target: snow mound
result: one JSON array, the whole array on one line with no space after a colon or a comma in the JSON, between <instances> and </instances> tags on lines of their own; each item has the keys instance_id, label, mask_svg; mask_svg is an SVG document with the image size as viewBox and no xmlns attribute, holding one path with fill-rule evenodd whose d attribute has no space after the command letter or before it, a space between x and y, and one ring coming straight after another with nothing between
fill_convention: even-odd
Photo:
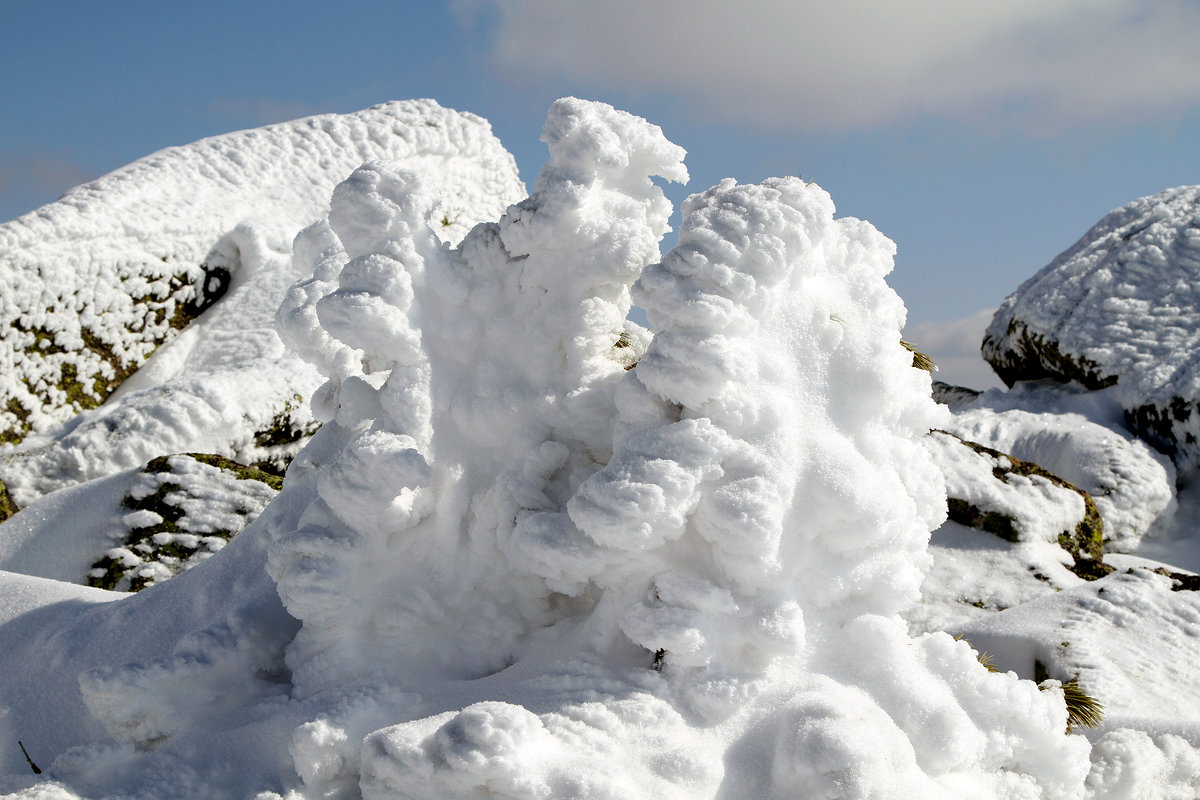
<instances>
[{"instance_id":1,"label":"snow mound","mask_svg":"<svg viewBox=\"0 0 1200 800\"><path fill-rule=\"evenodd\" d=\"M332 187L362 163L379 159L398 161L423 173L442 199L432 219L442 236L456 241L480 218L492 218L522 193L514 164L480 117L444 109L430 100L388 103L348 115L324 115L206 139L189 145L166 149L70 191L60 200L0 226L0 442L18 442L32 431L42 431L104 401L157 348L231 289L256 279L256 273L275 259L287 263L292 236L325 212Z\"/></svg>"},{"instance_id":2,"label":"snow mound","mask_svg":"<svg viewBox=\"0 0 1200 800\"><path fill-rule=\"evenodd\" d=\"M1081 239L1025 283L1000 306L984 337L983 354L1005 383L1042 378L1077 382L1094 389L1113 385L1131 428L1157 448L1173 456L1182 476L1192 475L1200 464L1200 407L1200 361L1200 213L1200 187L1180 187L1135 201L1105 216Z\"/></svg>"}]
</instances>

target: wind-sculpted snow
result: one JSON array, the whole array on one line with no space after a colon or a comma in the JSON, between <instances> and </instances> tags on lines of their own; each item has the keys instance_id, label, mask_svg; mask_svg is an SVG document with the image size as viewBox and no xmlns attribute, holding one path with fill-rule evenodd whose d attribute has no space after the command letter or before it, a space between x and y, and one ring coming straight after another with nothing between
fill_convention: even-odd
<instances>
[{"instance_id":1,"label":"wind-sculpted snow","mask_svg":"<svg viewBox=\"0 0 1200 800\"><path fill-rule=\"evenodd\" d=\"M0 442L18 442L31 431L42 431L104 401L158 347L233 287L248 282L274 258L287 258L294 233L324 214L332 187L363 162L376 159L396 160L426 174L440 197L434 222L446 239L457 240L480 218L492 218L520 195L515 166L481 118L444 109L429 100L389 103L349 115L325 115L207 139L185 146L166 149L71 191L60 200L0 226Z\"/></svg>"},{"instance_id":2,"label":"wind-sculpted snow","mask_svg":"<svg viewBox=\"0 0 1200 800\"><path fill-rule=\"evenodd\" d=\"M764 798L1084 798L1089 766L1087 739L1068 735L1063 695L985 668L970 645L941 632L911 638L899 613L918 600L930 530L946 518L944 478L921 440L950 415L930 398L930 379L899 341L905 307L886 282L895 246L864 221L836 218L829 194L794 177L748 186L726 181L686 201L677 247L659 254L671 208L653 179L686 180L682 151L649 122L601 104L566 98L551 106L543 135L551 153L529 197L451 247L438 240L439 189L418 172L381 161L362 166L334 190L328 215L296 238L295 268L311 274L290 289L278 316L283 339L325 376L311 403L321 428L291 465L282 491L247 529L197 566L118 603L82 590L0 625L0 668L10 669L30 646L47 666L38 678L64 697L45 720L24 696L37 682L27 669L0 691L12 714L0 718L1 753L12 776L25 766L13 744L20 736L67 796L322 798ZM1103 774L1114 775L1138 743L1111 741ZM633 301L645 309L654 333L625 321ZM0 587L27 594L26 578L0 573Z\"/></svg>"},{"instance_id":3,"label":"wind-sculpted snow","mask_svg":"<svg viewBox=\"0 0 1200 800\"><path fill-rule=\"evenodd\" d=\"M1026 282L1002 304L985 336L982 353L1006 382L1042 378L1077 381L1093 389L1113 385L1131 428L1157 448L1171 455L1185 479L1200 465L1200 371L1195 354L1200 346L1200 187L1180 187L1137 200L1105 216L1079 241Z\"/></svg>"},{"instance_id":4,"label":"wind-sculpted snow","mask_svg":"<svg viewBox=\"0 0 1200 800\"><path fill-rule=\"evenodd\" d=\"M743 187L730 180L686 202L678 247L643 272L633 292L656 331L652 339L623 322L641 266L653 260L670 209L649 176L683 179L682 154L651 125L605 106L566 99L552 107L543 136L552 152L530 198L448 251L428 233L429 201L415 175L370 165L336 190L329 218L303 233L296 249L315 274L294 289L279 315L286 338L330 376L314 404L326 427L292 469L317 487L298 528L275 537L268 562L282 599L303 625L287 652L295 691L308 698L351 684L386 684L428 699L394 701L365 728L360 713L328 717L299 732L292 751L313 792L350 778L358 738L364 796L629 797L824 796L839 786L862 795L934 796L959 786L1041 785L1047 796L1068 796L1086 773L1086 743L1064 737L1065 711L1028 684L986 673L968 647L943 635L910 641L896 612L916 600L928 532L945 514L941 476L917 439L943 417L899 339L904 306L885 283L894 246L863 221L834 219L829 194L796 178ZM757 753L721 767L724 747ZM430 693L458 698L439 707Z\"/></svg>"}]
</instances>

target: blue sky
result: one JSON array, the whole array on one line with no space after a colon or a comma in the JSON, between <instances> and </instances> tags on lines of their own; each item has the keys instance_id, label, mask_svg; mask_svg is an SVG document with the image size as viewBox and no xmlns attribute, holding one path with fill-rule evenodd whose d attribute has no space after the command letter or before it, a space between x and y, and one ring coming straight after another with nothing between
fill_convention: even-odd
<instances>
[{"instance_id":1,"label":"blue sky","mask_svg":"<svg viewBox=\"0 0 1200 800\"><path fill-rule=\"evenodd\" d=\"M959 319L995 305L1108 211L1137 197L1200 179L1200 3L1194 0L845 0L839 2L728 0L464 0L386 3L278 1L193 3L0 0L0 218L9 219L58 197L64 190L168 145L316 113L353 111L385 100L424 97L487 117L531 184L546 150L537 140L548 103L566 93L603 100L648 118L689 151L690 185L668 189L675 202L728 176L749 182L780 174L800 174L830 190L841 214L865 217L898 243L897 270L889 280L906 300L912 323Z\"/></svg>"}]
</instances>

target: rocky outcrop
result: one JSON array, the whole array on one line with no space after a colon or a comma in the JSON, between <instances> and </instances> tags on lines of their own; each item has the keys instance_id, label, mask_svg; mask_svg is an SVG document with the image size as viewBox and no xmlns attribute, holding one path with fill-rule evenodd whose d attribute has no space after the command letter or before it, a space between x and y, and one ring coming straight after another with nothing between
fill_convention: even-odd
<instances>
[{"instance_id":1,"label":"rocky outcrop","mask_svg":"<svg viewBox=\"0 0 1200 800\"><path fill-rule=\"evenodd\" d=\"M1021 380L1049 379L1077 382L1091 389L1113 388L1132 430L1174 460L1184 480L1200 467L1200 355L1200 186L1174 188L1136 201L1107 215L1080 240L1025 283L1001 305L984 337L983 356L1009 386Z\"/></svg>"},{"instance_id":2,"label":"rocky outcrop","mask_svg":"<svg viewBox=\"0 0 1200 800\"><path fill-rule=\"evenodd\" d=\"M1103 520L1090 494L1038 465L940 430L931 432L927 442L946 479L949 519L959 524L985 531L1010 542L1057 543L1073 560L1071 571L1088 581L1112 572L1103 562Z\"/></svg>"}]
</instances>

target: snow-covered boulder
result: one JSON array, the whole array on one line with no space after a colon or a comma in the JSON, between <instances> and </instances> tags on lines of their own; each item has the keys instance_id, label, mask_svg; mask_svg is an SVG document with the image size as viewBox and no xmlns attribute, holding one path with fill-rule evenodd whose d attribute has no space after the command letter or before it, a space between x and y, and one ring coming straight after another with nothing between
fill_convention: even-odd
<instances>
[{"instance_id":1,"label":"snow-covered boulder","mask_svg":"<svg viewBox=\"0 0 1200 800\"><path fill-rule=\"evenodd\" d=\"M182 454L157 458L139 468L91 481L33 501L22 513L0 524L0 570L123 591L136 590L161 582L211 556L254 520L282 486L281 478L212 454Z\"/></svg>"},{"instance_id":2,"label":"snow-covered boulder","mask_svg":"<svg viewBox=\"0 0 1200 800\"><path fill-rule=\"evenodd\" d=\"M284 347L275 329L274 315L290 286L302 276L291 263L291 241L298 230L324 215L332 188L366 160L377 159L417 171L440 199L429 222L439 238L456 242L474 223L496 217L525 193L513 161L481 118L442 108L429 100L391 103L351 115L328 115L215 138L151 156L68 194L62 200L0 228L16 249L0 250L0 279L20 283L38 270L77 270L38 290L61 292L71 303L50 315L64 340L99 324L139 354L122 369L142 365L98 408L82 412L56 428L52 424L104 399L99 393L82 403L47 404L16 427L12 439L30 426L46 429L0 455L0 471L21 506L60 488L137 466L162 455L183 452L214 453L280 473L316 427L306 400L323 380L318 372ZM168 342L141 363L156 343L124 331L123 324L141 313L129 305L125 318L109 312L98 323L89 303L101 294L121 306L120 268L160 270L160 251L178 269L220 256L232 275L222 299L182 331L162 331ZM0 341L0 358L10 358L11 369L0 369L0 407L25 408L17 398L35 372L51 384L60 367L78 376L91 355L86 347L31 355L22 351L20 330ZM0 291L0 310L25 308L34 296ZM38 247L25 246L37 235Z\"/></svg>"},{"instance_id":3,"label":"snow-covered boulder","mask_svg":"<svg viewBox=\"0 0 1200 800\"><path fill-rule=\"evenodd\" d=\"M1200 468L1200 270L1200 187L1179 187L1135 201L1105 216L1086 235L1025 283L1002 303L985 335L982 354L1008 385L1024 380L1046 378L1078 382L1092 389L1114 386L1131 429L1162 451L1172 456L1184 479Z\"/></svg>"},{"instance_id":4,"label":"snow-covered boulder","mask_svg":"<svg viewBox=\"0 0 1200 800\"><path fill-rule=\"evenodd\" d=\"M1103 550L1103 522L1091 496L1071 483L1035 464L941 430L931 432L925 443L944 474L950 519L962 525L983 530L1011 542L1061 549L1076 573L1090 579L1108 571L1101 561Z\"/></svg>"},{"instance_id":5,"label":"snow-covered boulder","mask_svg":"<svg viewBox=\"0 0 1200 800\"><path fill-rule=\"evenodd\" d=\"M347 115L324 115L216 137L159 152L68 192L62 199L0 226L0 442L17 443L32 431L42 431L104 401L159 347L231 289L254 282L277 261L287 264L294 234L324 214L332 187L365 161L398 161L422 173L441 198L431 221L447 240L456 240L481 218L492 218L523 193L513 160L494 137L486 120L423 100L388 103Z\"/></svg>"},{"instance_id":6,"label":"snow-covered boulder","mask_svg":"<svg viewBox=\"0 0 1200 800\"><path fill-rule=\"evenodd\" d=\"M120 525L114 532L120 537L88 571L88 585L121 591L137 591L164 581L210 557L254 520L281 488L283 479L212 454L182 454L156 458L143 467L121 503Z\"/></svg>"},{"instance_id":7,"label":"snow-covered boulder","mask_svg":"<svg viewBox=\"0 0 1200 800\"><path fill-rule=\"evenodd\" d=\"M1097 424L1077 413L1056 413L1048 409L1035 412L1018 409L995 410L985 406L986 397L956 409L944 429L958 436L1033 463L1073 484L1091 497L1103 521L1105 551L1125 553L1135 548L1145 536L1161 531L1171 519L1175 509L1175 470L1170 461L1140 440L1120 431Z\"/></svg>"}]
</instances>

